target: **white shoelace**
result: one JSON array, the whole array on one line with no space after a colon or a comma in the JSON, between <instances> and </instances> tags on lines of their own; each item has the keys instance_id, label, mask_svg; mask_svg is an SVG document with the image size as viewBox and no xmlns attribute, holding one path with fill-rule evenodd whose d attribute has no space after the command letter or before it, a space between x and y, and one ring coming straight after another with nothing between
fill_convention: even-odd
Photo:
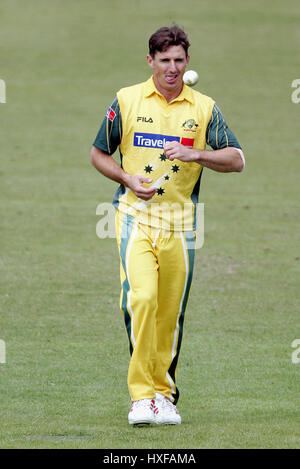
<instances>
[{"instance_id":1,"label":"white shoelace","mask_svg":"<svg viewBox=\"0 0 300 469\"><path fill-rule=\"evenodd\" d=\"M175 405L168 399L165 397L160 401L163 407L165 407L168 411L177 413L177 409Z\"/></svg>"}]
</instances>

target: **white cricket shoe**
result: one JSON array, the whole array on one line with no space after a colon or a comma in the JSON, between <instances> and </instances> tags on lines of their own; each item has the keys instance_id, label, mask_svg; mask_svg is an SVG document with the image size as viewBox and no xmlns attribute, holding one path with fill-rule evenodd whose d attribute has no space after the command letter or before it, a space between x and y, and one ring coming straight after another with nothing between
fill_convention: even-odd
<instances>
[{"instance_id":1,"label":"white cricket shoe","mask_svg":"<svg viewBox=\"0 0 300 469\"><path fill-rule=\"evenodd\" d=\"M129 424L138 425L147 425L155 422L155 416L153 411L154 399L141 399L143 400L132 401L132 405L130 411L128 415L128 420Z\"/></svg>"},{"instance_id":2,"label":"white cricket shoe","mask_svg":"<svg viewBox=\"0 0 300 469\"><path fill-rule=\"evenodd\" d=\"M181 424L181 417L175 405L167 398L161 394L156 393L156 397L155 402L153 409L155 417L155 423L162 425L172 425Z\"/></svg>"}]
</instances>

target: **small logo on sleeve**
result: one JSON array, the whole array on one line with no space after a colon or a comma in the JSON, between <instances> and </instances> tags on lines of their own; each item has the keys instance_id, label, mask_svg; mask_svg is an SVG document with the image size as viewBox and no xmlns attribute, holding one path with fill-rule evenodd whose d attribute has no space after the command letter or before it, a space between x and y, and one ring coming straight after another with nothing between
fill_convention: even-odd
<instances>
[{"instance_id":1,"label":"small logo on sleeve","mask_svg":"<svg viewBox=\"0 0 300 469\"><path fill-rule=\"evenodd\" d=\"M116 114L114 110L110 107L109 107L107 111L106 116L111 122L113 122L116 116Z\"/></svg>"}]
</instances>

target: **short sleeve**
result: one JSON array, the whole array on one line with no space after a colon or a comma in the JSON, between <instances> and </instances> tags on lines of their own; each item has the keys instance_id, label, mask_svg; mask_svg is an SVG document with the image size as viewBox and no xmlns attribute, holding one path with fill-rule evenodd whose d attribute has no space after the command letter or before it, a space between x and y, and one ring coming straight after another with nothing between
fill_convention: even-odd
<instances>
[{"instance_id":1,"label":"short sleeve","mask_svg":"<svg viewBox=\"0 0 300 469\"><path fill-rule=\"evenodd\" d=\"M215 104L213 108L211 118L207 127L206 136L206 143L211 146L214 150L221 149L227 147L234 147L240 149L242 149L237 139L233 133L229 128L220 110L216 104Z\"/></svg>"},{"instance_id":2,"label":"short sleeve","mask_svg":"<svg viewBox=\"0 0 300 469\"><path fill-rule=\"evenodd\" d=\"M116 150L121 141L122 135L122 121L119 104L117 97L108 109L105 117L101 125L97 135L93 144L94 146L108 154L113 154Z\"/></svg>"}]
</instances>

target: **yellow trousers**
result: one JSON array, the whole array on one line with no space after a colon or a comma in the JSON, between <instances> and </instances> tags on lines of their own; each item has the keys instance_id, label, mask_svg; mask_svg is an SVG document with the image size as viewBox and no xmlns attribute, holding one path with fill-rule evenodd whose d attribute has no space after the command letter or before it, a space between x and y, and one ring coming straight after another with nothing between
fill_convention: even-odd
<instances>
[{"instance_id":1,"label":"yellow trousers","mask_svg":"<svg viewBox=\"0 0 300 469\"><path fill-rule=\"evenodd\" d=\"M168 232L140 224L130 215L123 214L117 210L116 219L116 231L121 265L120 269L121 285L120 308L124 315L125 324L129 340L131 357L128 372L128 386L132 401L148 398L154 398L157 391L176 403L179 397L179 391L176 385L176 380L178 360L182 339L184 318L191 285L194 261L194 232Z\"/></svg>"}]
</instances>

